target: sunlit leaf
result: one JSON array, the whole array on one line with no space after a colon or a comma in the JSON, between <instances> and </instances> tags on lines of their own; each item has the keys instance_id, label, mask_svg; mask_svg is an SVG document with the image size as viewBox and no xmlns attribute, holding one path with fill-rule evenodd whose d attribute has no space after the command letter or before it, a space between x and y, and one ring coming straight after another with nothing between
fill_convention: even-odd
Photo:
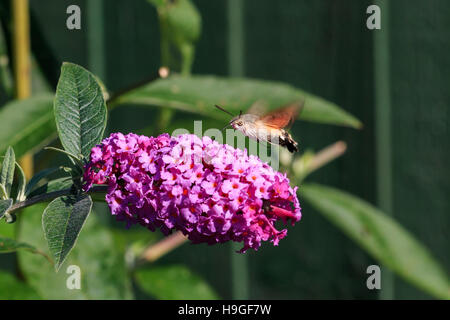
<instances>
[{"instance_id":1,"label":"sunlit leaf","mask_svg":"<svg viewBox=\"0 0 450 320\"><path fill-rule=\"evenodd\" d=\"M112 102L114 105L128 103L171 108L204 115L210 117L226 120L230 120L230 116L216 109L213 105L218 104L237 116L241 110L245 111L255 102L259 100L266 102L269 110L294 101L305 100L304 108L299 117L302 120L360 128L362 124L359 120L335 104L284 83L241 78L223 78L212 76L197 76L187 77L173 76L166 79L160 79L126 93L118 97Z\"/></svg>"},{"instance_id":2,"label":"sunlit leaf","mask_svg":"<svg viewBox=\"0 0 450 320\"><path fill-rule=\"evenodd\" d=\"M91 148L101 141L106 125L107 112L102 90L94 75L82 67L71 63L63 63L61 74L57 87L54 105L54 111L57 129L62 144L65 150L77 156L81 154L88 159Z\"/></svg>"},{"instance_id":3,"label":"sunlit leaf","mask_svg":"<svg viewBox=\"0 0 450 320\"><path fill-rule=\"evenodd\" d=\"M44 211L42 218L42 224L45 236L47 240L49 249L55 262L55 268L58 270L74 246L82 228L92 208L92 201L89 195L84 195L80 196L64 196L57 198L50 203Z\"/></svg>"}]
</instances>

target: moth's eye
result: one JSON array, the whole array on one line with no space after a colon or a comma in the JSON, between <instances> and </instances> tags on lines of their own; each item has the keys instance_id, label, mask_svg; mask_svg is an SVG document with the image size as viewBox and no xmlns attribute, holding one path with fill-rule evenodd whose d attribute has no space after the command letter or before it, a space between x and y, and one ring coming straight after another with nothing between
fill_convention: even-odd
<instances>
[{"instance_id":1,"label":"moth's eye","mask_svg":"<svg viewBox=\"0 0 450 320\"><path fill-rule=\"evenodd\" d=\"M240 121L238 122L237 123L238 126L242 126L243 123Z\"/></svg>"}]
</instances>

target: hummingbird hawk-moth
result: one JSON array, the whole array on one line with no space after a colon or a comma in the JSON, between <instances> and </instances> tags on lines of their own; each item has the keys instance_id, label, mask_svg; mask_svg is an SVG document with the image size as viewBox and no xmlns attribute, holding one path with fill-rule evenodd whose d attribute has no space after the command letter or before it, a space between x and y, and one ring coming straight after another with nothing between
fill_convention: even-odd
<instances>
[{"instance_id":1,"label":"hummingbird hawk-moth","mask_svg":"<svg viewBox=\"0 0 450 320\"><path fill-rule=\"evenodd\" d=\"M285 147L292 153L299 151L298 144L287 131L287 128L289 128L295 120L303 107L305 101L297 101L281 107L267 113L263 114L261 102L257 102L253 105L250 108L246 114L242 114L242 110L238 116L234 116L229 112L217 105L215 106L233 117L227 126L230 126L252 139L258 141L263 141Z\"/></svg>"}]
</instances>

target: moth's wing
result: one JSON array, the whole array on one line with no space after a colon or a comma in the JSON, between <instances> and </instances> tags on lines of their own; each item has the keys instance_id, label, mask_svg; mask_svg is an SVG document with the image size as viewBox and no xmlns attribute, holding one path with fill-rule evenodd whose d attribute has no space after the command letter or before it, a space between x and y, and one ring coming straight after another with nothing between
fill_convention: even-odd
<instances>
[{"instance_id":1,"label":"moth's wing","mask_svg":"<svg viewBox=\"0 0 450 320\"><path fill-rule=\"evenodd\" d=\"M262 100L258 100L254 102L247 111L248 114L251 114L260 116L264 114L268 108L268 105L266 101Z\"/></svg>"},{"instance_id":2,"label":"moth's wing","mask_svg":"<svg viewBox=\"0 0 450 320\"><path fill-rule=\"evenodd\" d=\"M266 125L270 127L277 128L283 128L290 127L297 118L303 107L305 101L298 101L274 110L268 113L261 117L260 121L261 121Z\"/></svg>"}]
</instances>

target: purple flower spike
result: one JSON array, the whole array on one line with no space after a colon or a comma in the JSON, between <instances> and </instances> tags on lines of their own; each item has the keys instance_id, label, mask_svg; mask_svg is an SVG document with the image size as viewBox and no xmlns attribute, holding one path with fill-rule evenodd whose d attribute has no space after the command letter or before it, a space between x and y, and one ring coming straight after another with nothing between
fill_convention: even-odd
<instances>
[{"instance_id":1,"label":"purple flower spike","mask_svg":"<svg viewBox=\"0 0 450 320\"><path fill-rule=\"evenodd\" d=\"M288 234L286 229L279 231L273 226L278 219L286 223L289 218L293 224L301 219L301 211L295 188L291 188L287 176L275 171L268 165L255 156L248 156L246 152L214 141L207 137L199 138L191 133L174 137L164 134L155 138L130 134L114 133L99 145L93 148L89 162L85 167L84 179L86 192L95 184L109 184L106 199L112 214L129 225L138 223L153 231L158 228L166 235L174 230L179 230L194 243L205 243L212 244L230 241L243 242L242 253L251 248L257 250L263 241L270 241L275 245Z\"/></svg>"}]
</instances>

